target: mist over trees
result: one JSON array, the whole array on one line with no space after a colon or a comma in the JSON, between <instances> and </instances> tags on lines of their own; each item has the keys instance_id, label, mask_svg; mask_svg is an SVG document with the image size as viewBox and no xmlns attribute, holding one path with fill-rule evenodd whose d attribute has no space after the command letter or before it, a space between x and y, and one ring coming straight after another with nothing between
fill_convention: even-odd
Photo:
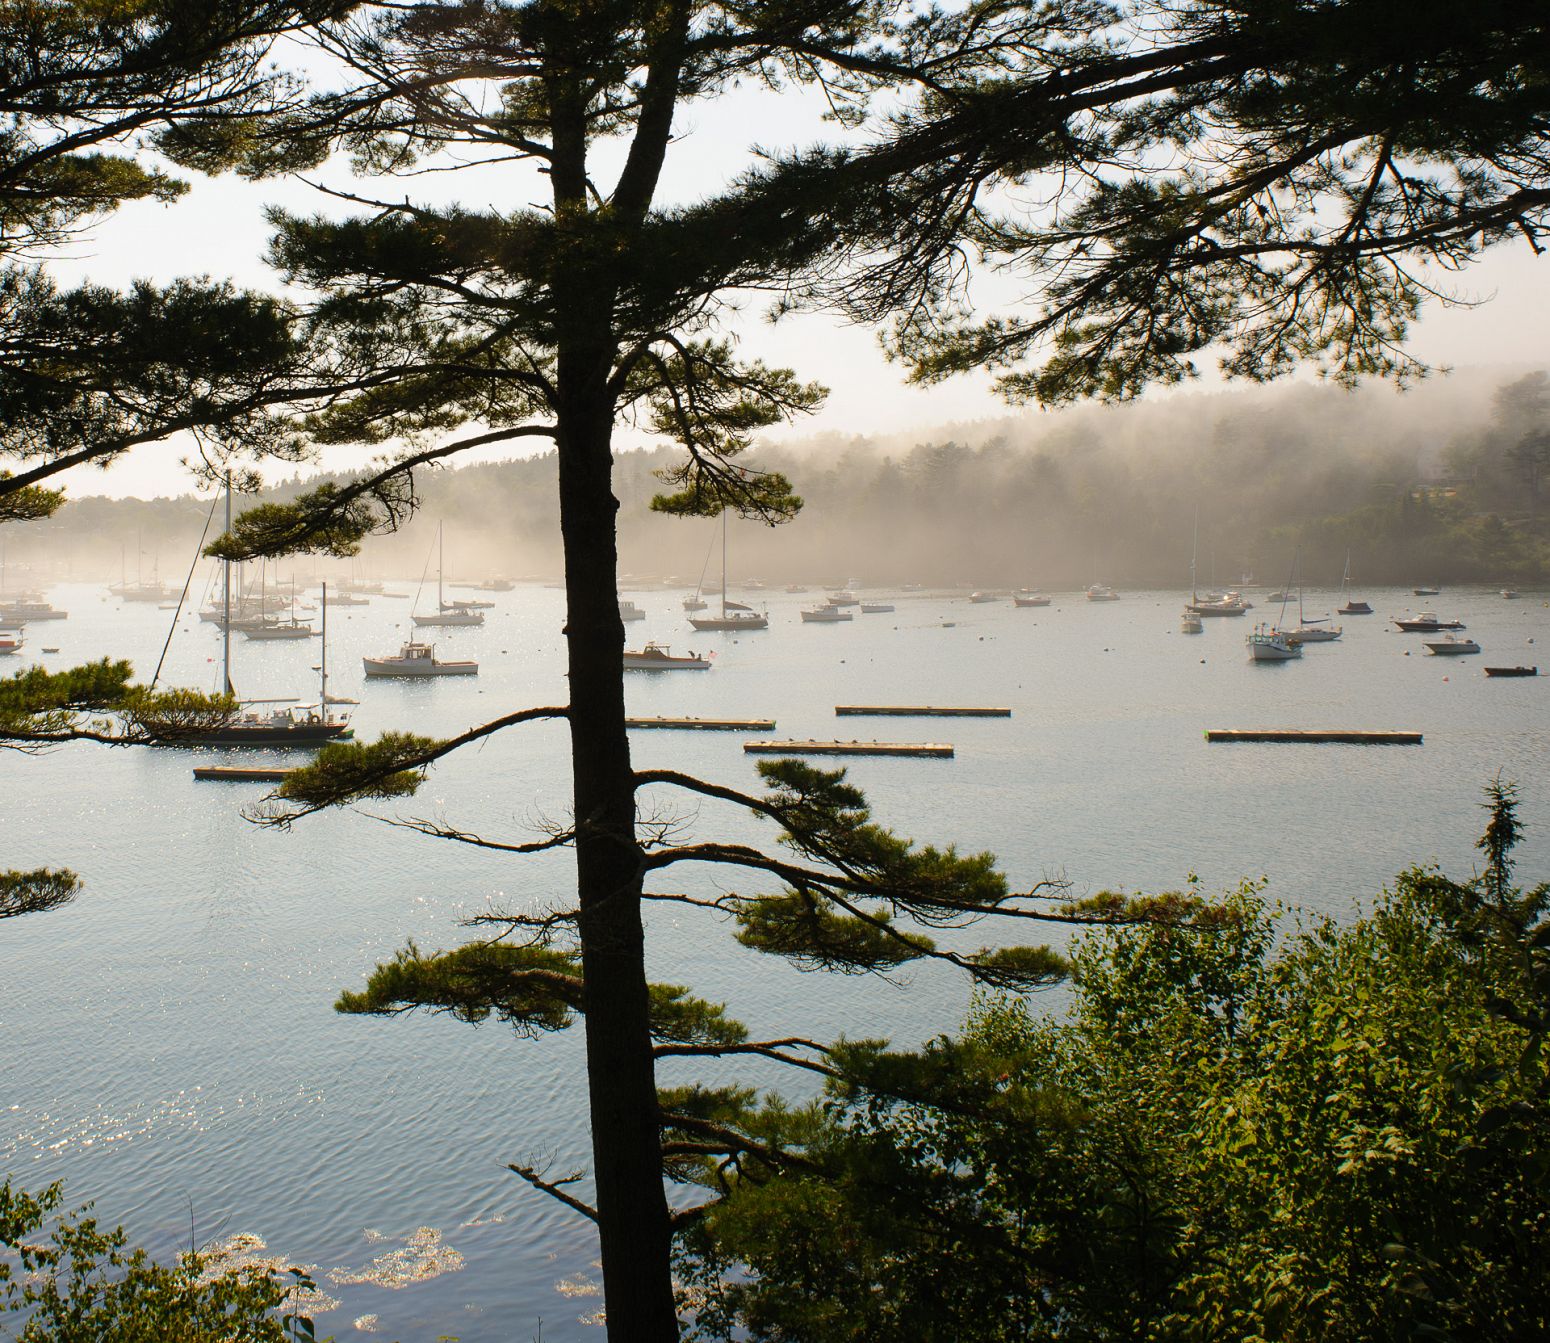
<instances>
[{"instance_id":1,"label":"mist over trees","mask_svg":"<svg viewBox=\"0 0 1550 1343\"><path fill-rule=\"evenodd\" d=\"M920 430L917 434L830 436L761 445L758 462L801 480L806 505L798 520L781 529L734 522L731 581L903 583L1075 587L1100 579L1133 586L1179 587L1187 581L1191 535L1199 511L1201 582L1235 583L1245 572L1278 583L1297 544L1309 585L1338 584L1349 545L1356 582L1406 585L1419 580L1533 583L1550 579L1550 537L1540 482L1550 445L1550 374L1475 370L1397 394L1384 387L1348 391L1305 385L1197 394L1121 407L1094 407ZM423 510L399 532L366 543L363 567L412 580L422 571L438 518L450 522L448 560L454 576L555 576L560 566L558 527L552 511L556 458L544 455L433 472L422 477ZM73 574L182 576L204 524L209 502L189 496L159 500L80 498L47 521L7 528L12 562L69 553ZM672 449L622 451L615 462L623 581L672 578L691 587L705 569L716 580L715 524L685 525L648 508ZM343 562L303 558L282 563L281 575L337 574ZM315 481L277 485L262 498L288 500Z\"/></svg>"}]
</instances>

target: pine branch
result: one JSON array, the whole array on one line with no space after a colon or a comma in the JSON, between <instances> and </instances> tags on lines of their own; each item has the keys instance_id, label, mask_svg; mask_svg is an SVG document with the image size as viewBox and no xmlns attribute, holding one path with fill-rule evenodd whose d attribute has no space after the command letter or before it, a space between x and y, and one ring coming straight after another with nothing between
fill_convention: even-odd
<instances>
[{"instance_id":1,"label":"pine branch","mask_svg":"<svg viewBox=\"0 0 1550 1343\"><path fill-rule=\"evenodd\" d=\"M596 1209L565 1192L561 1186L578 1182L583 1178L579 1171L553 1182L545 1180L531 1167L509 1164L508 1169L517 1174L529 1184L596 1223L600 1219Z\"/></svg>"}]
</instances>

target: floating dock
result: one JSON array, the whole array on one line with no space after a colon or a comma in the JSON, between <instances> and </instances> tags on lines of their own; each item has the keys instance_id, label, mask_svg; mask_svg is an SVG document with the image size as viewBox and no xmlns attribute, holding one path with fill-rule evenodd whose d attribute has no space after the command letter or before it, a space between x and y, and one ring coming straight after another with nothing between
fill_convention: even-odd
<instances>
[{"instance_id":1,"label":"floating dock","mask_svg":"<svg viewBox=\"0 0 1550 1343\"><path fill-rule=\"evenodd\" d=\"M945 743L899 743L871 741L755 740L744 742L743 748L746 753L796 755L914 756L949 758L955 754L953 745Z\"/></svg>"},{"instance_id":2,"label":"floating dock","mask_svg":"<svg viewBox=\"0 0 1550 1343\"><path fill-rule=\"evenodd\" d=\"M1423 734L1419 732L1329 729L1226 729L1206 730L1205 737L1208 742L1261 742L1323 744L1401 745L1418 745L1423 743Z\"/></svg>"},{"instance_id":3,"label":"floating dock","mask_svg":"<svg viewBox=\"0 0 1550 1343\"><path fill-rule=\"evenodd\" d=\"M836 705L835 710L836 716L944 717L1009 717L1013 715L1010 707L988 707Z\"/></svg>"},{"instance_id":4,"label":"floating dock","mask_svg":"<svg viewBox=\"0 0 1550 1343\"><path fill-rule=\"evenodd\" d=\"M626 719L626 728L725 731L769 731L775 729L776 723L774 719L713 719L693 717L643 717Z\"/></svg>"},{"instance_id":5,"label":"floating dock","mask_svg":"<svg viewBox=\"0 0 1550 1343\"><path fill-rule=\"evenodd\" d=\"M281 782L292 772L289 768L242 766L197 766L192 770L195 780L238 782Z\"/></svg>"}]
</instances>

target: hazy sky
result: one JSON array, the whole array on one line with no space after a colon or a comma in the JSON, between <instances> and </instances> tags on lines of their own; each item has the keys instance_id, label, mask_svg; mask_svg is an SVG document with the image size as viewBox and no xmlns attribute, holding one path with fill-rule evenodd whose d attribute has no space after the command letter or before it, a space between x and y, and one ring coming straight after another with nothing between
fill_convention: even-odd
<instances>
[{"instance_id":1,"label":"hazy sky","mask_svg":"<svg viewBox=\"0 0 1550 1343\"><path fill-rule=\"evenodd\" d=\"M346 210L301 181L247 182L196 179L189 195L174 205L129 205L50 265L63 283L86 279L119 286L138 276L164 281L180 275L210 275L257 288L278 283L262 261L270 230L262 212L271 203L299 212ZM803 315L771 325L762 317L767 300L757 294L727 320L745 352L825 383L832 390L824 410L779 436L802 437L821 432L896 433L1007 414L985 376L962 377L938 388L912 388L881 354L875 329L851 327L825 315ZM1439 287L1485 304L1465 310L1430 305L1415 329L1411 347L1420 358L1437 365L1545 366L1550 359L1550 259L1536 259L1525 242L1503 245L1470 271L1442 278ZM777 95L743 89L715 103L681 111L663 188L675 200L691 200L709 193L749 164L748 147L780 148L832 137L813 100L800 92ZM367 187L383 196L508 209L547 200L546 181L528 169L504 167L425 175ZM187 447L166 443L142 449L107 473L77 470L63 478L69 492L150 495L183 492L189 479L177 463ZM1016 287L993 276L977 284L976 299L986 307L1016 302ZM363 450L338 450L327 459L334 467L365 459ZM342 167L326 174L334 186L348 183Z\"/></svg>"}]
</instances>

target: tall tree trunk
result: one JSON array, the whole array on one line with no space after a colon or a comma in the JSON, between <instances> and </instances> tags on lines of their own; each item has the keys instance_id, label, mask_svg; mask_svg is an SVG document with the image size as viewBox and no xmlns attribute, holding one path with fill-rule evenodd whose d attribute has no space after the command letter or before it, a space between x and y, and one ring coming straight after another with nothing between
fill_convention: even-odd
<instances>
[{"instance_id":1,"label":"tall tree trunk","mask_svg":"<svg viewBox=\"0 0 1550 1343\"><path fill-rule=\"evenodd\" d=\"M580 352L561 351L558 365L561 528L565 553L573 779L591 1128L609 1343L666 1343L679 1337L670 1277L670 1223L664 1188L644 957L640 852L635 836L635 801L624 708L622 659L623 627L618 608L616 572L616 502L611 489L612 401L605 388L613 349L596 347Z\"/></svg>"}]
</instances>

